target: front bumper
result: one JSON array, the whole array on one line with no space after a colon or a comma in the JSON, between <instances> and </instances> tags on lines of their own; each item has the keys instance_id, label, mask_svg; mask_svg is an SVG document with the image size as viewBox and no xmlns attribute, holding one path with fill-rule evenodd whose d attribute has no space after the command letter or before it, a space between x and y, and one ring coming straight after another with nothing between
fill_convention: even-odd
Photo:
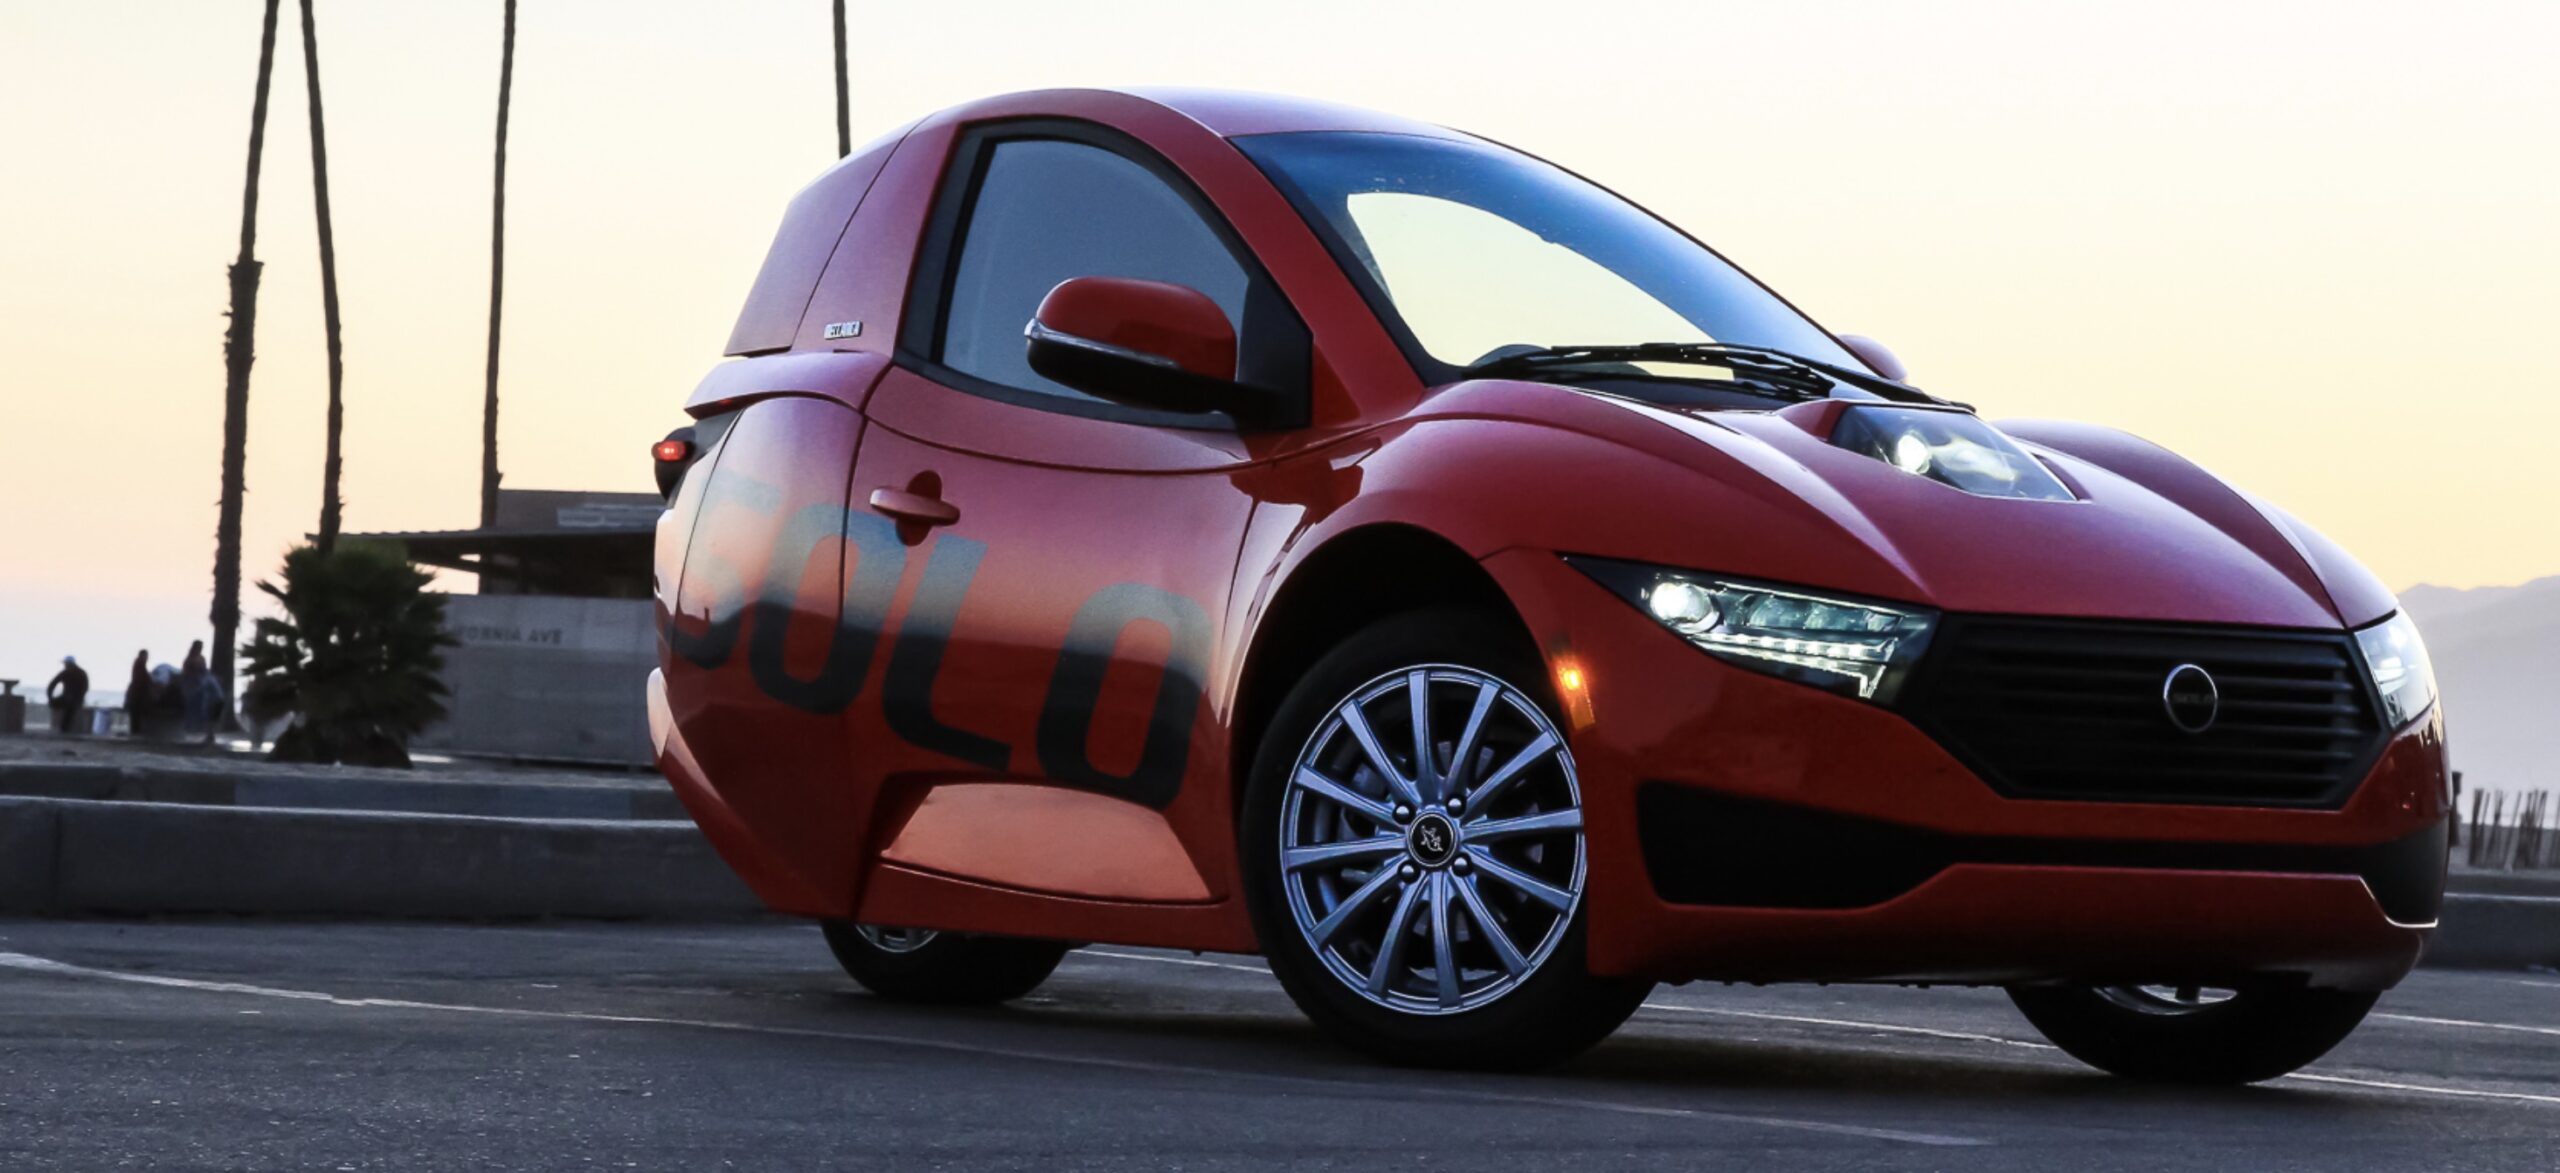
<instances>
[{"instance_id":1,"label":"front bumper","mask_svg":"<svg viewBox=\"0 0 2560 1173\"><path fill-rule=\"evenodd\" d=\"M1589 851L1589 961L1594 971L1664 979L2015 982L2074 980L2217 983L2263 976L2351 988L2387 988L2415 965L2441 895L2448 800L2441 723L2433 716L2392 738L2345 800L2329 809L2007 798L1899 713L1726 665L1688 646L1549 553L1515 549L1485 562L1519 607L1559 675L1582 787Z\"/></svg>"}]
</instances>

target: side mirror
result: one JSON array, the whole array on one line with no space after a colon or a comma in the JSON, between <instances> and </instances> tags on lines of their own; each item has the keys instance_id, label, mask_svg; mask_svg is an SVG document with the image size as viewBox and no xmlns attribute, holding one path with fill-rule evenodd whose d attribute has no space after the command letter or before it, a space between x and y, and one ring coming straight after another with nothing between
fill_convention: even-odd
<instances>
[{"instance_id":1,"label":"side mirror","mask_svg":"<svg viewBox=\"0 0 2560 1173\"><path fill-rule=\"evenodd\" d=\"M1907 382L1907 368L1889 348L1869 337L1851 334L1837 335L1837 340L1856 357L1883 377L1898 382Z\"/></svg>"},{"instance_id":2,"label":"side mirror","mask_svg":"<svg viewBox=\"0 0 2560 1173\"><path fill-rule=\"evenodd\" d=\"M1176 412L1225 411L1244 421L1270 396L1236 381L1238 340L1226 315L1208 296L1185 286L1132 278L1088 276L1066 280L1047 293L1025 330L1027 362L1034 372L1066 386L1117 404Z\"/></svg>"}]
</instances>

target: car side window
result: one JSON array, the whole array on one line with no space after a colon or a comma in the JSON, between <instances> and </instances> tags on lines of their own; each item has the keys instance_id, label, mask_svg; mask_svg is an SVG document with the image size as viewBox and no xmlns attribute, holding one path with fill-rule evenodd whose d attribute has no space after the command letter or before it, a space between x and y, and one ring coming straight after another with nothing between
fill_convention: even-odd
<instances>
[{"instance_id":1,"label":"car side window","mask_svg":"<svg viewBox=\"0 0 2560 1173\"><path fill-rule=\"evenodd\" d=\"M1024 329L1045 294L1069 277L1110 276L1149 279L1188 286L1208 296L1240 330L1250 277L1214 231L1184 197L1146 167L1102 147L1060 140L1022 139L997 143L989 153L960 235L935 359L953 370L1011 387L1087 402L1095 398L1034 374L1025 357Z\"/></svg>"}]
</instances>

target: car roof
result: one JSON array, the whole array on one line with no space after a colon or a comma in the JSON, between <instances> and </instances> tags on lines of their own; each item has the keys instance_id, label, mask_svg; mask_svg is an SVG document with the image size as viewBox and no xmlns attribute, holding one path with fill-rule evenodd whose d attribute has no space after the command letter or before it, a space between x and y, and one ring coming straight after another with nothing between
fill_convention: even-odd
<instances>
[{"instance_id":1,"label":"car roof","mask_svg":"<svg viewBox=\"0 0 2560 1173\"><path fill-rule=\"evenodd\" d=\"M1267 133L1318 131L1361 131L1462 139L1472 137L1439 125L1344 104L1277 94L1214 89L1145 87L1120 91L1168 107L1226 138Z\"/></svg>"},{"instance_id":2,"label":"car roof","mask_svg":"<svg viewBox=\"0 0 2560 1173\"><path fill-rule=\"evenodd\" d=\"M1095 87L1028 91L990 97L956 106L928 118L927 122L970 121L996 113L1015 115L1030 111L1071 118L1097 114L1096 107L1134 99L1165 108L1223 137L1311 131L1361 131L1465 140L1473 136L1415 119L1325 101L1257 92L1177 87Z\"/></svg>"}]
</instances>

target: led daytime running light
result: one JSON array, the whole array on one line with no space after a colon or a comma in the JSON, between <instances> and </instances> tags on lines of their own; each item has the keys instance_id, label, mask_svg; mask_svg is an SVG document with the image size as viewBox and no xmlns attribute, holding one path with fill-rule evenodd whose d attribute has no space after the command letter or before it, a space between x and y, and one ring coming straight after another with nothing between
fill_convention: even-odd
<instances>
[{"instance_id":1,"label":"led daytime running light","mask_svg":"<svg viewBox=\"0 0 2560 1173\"><path fill-rule=\"evenodd\" d=\"M1705 652L1732 663L1865 700L1890 703L1923 649L1937 619L1932 611L1629 563L1574 557L1572 563L1621 594L1663 626Z\"/></svg>"}]
</instances>

